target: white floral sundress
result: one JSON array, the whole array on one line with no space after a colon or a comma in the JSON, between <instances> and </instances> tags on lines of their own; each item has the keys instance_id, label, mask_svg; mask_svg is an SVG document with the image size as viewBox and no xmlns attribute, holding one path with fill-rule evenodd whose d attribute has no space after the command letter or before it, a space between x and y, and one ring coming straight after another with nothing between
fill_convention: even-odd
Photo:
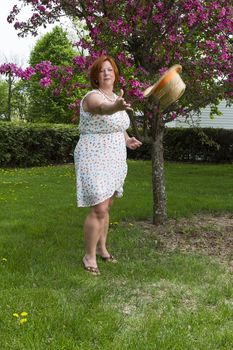
<instances>
[{"instance_id":1,"label":"white floral sundress","mask_svg":"<svg viewBox=\"0 0 233 350\"><path fill-rule=\"evenodd\" d=\"M82 106L83 100L88 94L95 93L100 93L104 100L108 101L106 97L98 90L93 90L86 94L80 103L80 124L79 122L80 137L74 152L74 157L76 177L77 195L77 207L87 207L96 205L111 197L115 194L118 197L122 197L124 181L127 174L127 169L126 156L127 156L124 132L129 126L130 122L127 114L124 110L110 115L94 115L84 111Z\"/></svg>"}]
</instances>

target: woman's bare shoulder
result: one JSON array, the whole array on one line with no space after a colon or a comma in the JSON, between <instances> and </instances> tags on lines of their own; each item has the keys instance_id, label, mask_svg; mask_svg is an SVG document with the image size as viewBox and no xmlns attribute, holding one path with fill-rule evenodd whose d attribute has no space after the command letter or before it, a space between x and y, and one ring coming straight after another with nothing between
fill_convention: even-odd
<instances>
[{"instance_id":1,"label":"woman's bare shoulder","mask_svg":"<svg viewBox=\"0 0 233 350\"><path fill-rule=\"evenodd\" d=\"M83 107L84 111L88 112L94 108L95 108L104 101L103 96L97 91L94 90L89 93L83 98Z\"/></svg>"}]
</instances>

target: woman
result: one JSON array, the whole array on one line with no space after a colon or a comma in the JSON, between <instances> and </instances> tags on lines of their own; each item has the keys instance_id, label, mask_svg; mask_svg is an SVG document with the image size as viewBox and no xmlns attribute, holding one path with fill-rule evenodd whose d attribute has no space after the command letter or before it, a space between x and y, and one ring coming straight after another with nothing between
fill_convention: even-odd
<instances>
[{"instance_id":1,"label":"woman","mask_svg":"<svg viewBox=\"0 0 233 350\"><path fill-rule=\"evenodd\" d=\"M114 197L121 197L123 194L123 185L127 173L126 154L126 146L134 150L142 144L135 137L130 138L126 131L130 123L126 110L132 110L130 104L124 100L122 89L118 97L113 91L119 77L119 72L115 61L109 56L102 56L93 63L90 72L90 79L93 90L87 93L82 100L80 106L80 138L74 153L77 184L77 201L79 207L90 207L90 212L87 216L84 225L85 253L83 260L85 270L94 275L100 275L95 255L99 255L104 261L116 262L115 258L108 252L106 245L109 223L109 209L112 204Z\"/></svg>"}]
</instances>

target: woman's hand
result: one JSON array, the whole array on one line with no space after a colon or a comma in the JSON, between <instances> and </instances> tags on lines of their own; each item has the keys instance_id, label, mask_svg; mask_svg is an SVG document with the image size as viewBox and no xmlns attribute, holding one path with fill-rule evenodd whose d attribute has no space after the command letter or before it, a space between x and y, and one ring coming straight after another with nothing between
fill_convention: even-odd
<instances>
[{"instance_id":1,"label":"woman's hand","mask_svg":"<svg viewBox=\"0 0 233 350\"><path fill-rule=\"evenodd\" d=\"M142 145L142 142L141 142L134 137L129 138L131 137L129 137L126 141L126 146L131 149L134 150Z\"/></svg>"},{"instance_id":2,"label":"woman's hand","mask_svg":"<svg viewBox=\"0 0 233 350\"><path fill-rule=\"evenodd\" d=\"M115 107L117 111L128 110L134 111L133 110L131 107L131 104L127 103L124 99L123 96L124 92L121 88L120 93L116 100L114 104L114 108Z\"/></svg>"}]
</instances>

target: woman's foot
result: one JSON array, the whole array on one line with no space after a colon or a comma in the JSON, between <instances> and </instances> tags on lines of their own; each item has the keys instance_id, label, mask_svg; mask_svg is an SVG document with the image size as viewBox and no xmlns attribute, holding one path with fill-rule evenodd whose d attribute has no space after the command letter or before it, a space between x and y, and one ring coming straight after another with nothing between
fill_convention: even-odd
<instances>
[{"instance_id":1,"label":"woman's foot","mask_svg":"<svg viewBox=\"0 0 233 350\"><path fill-rule=\"evenodd\" d=\"M117 261L114 256L107 251L107 249L102 249L98 248L97 251L97 255L100 256L100 257L103 261L108 262L116 263Z\"/></svg>"},{"instance_id":2,"label":"woman's foot","mask_svg":"<svg viewBox=\"0 0 233 350\"><path fill-rule=\"evenodd\" d=\"M100 275L100 272L97 266L93 261L89 260L85 257L84 256L83 261L84 269L88 272L94 276L96 276Z\"/></svg>"},{"instance_id":3,"label":"woman's foot","mask_svg":"<svg viewBox=\"0 0 233 350\"><path fill-rule=\"evenodd\" d=\"M100 256L103 261L108 262L117 263L117 259L112 255L110 254L107 256Z\"/></svg>"}]
</instances>

